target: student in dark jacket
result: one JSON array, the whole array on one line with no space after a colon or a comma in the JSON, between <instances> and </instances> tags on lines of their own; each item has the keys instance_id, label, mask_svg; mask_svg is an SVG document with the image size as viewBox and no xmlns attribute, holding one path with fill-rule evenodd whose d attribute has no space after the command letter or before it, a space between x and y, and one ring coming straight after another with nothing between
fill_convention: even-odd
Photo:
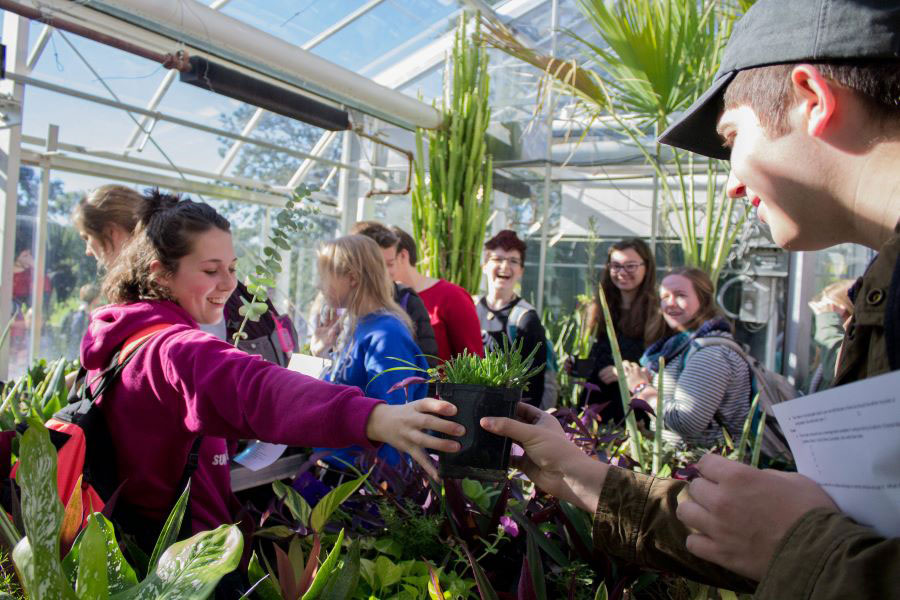
<instances>
[{"instance_id":1,"label":"student in dark jacket","mask_svg":"<svg viewBox=\"0 0 900 600\"><path fill-rule=\"evenodd\" d=\"M398 282L392 277L394 284L394 301L406 311L413 323L415 341L425 356L429 366L436 366L440 363L438 345L427 308L421 298L413 288ZM396 258L396 248L400 239L389 229L376 221L362 221L355 224L351 230L352 234L364 235L375 241L381 250L389 275L393 271Z\"/></svg>"},{"instance_id":2,"label":"student in dark jacket","mask_svg":"<svg viewBox=\"0 0 900 600\"><path fill-rule=\"evenodd\" d=\"M861 2L850 0L758 0L735 25L714 83L661 137L659 141L731 163L727 195L753 203L778 245L791 250L818 250L843 243L861 243L880 252L851 291L854 307L837 368L834 387L900 369L900 106L900 9L895 2ZM900 589L900 538L887 538L841 512L821 486L800 474L755 469L710 453L698 462L699 477L690 482L658 479L593 460L568 441L555 418L520 405L522 421L486 418L482 423L489 431L517 439L528 457L519 463L540 489L576 503L594 515L594 544L606 552L663 571L684 575L719 587L755 591L756 600L843 598L896 598Z\"/></svg>"},{"instance_id":3,"label":"student in dark jacket","mask_svg":"<svg viewBox=\"0 0 900 600\"><path fill-rule=\"evenodd\" d=\"M646 243L638 238L630 238L612 244L607 253L606 265L599 285L606 297L623 361L638 361L648 345L658 339L662 331L656 288L656 269L654 257ZM598 293L588 307L586 315L587 329L596 337L587 359L591 365L587 381L598 386L601 391L590 393L590 403L606 403L601 415L605 421L620 421L624 416L619 390L617 373L600 300ZM581 397L582 403L586 402L588 395L586 390ZM570 359L566 364L566 368L571 371L573 363Z\"/></svg>"},{"instance_id":4,"label":"student in dark jacket","mask_svg":"<svg viewBox=\"0 0 900 600\"><path fill-rule=\"evenodd\" d=\"M503 230L485 243L483 271L488 280L488 292L477 301L476 308L481 325L485 351L502 344L505 337L510 343L522 340L522 355L527 356L539 345L538 350L534 358L534 366L545 365L547 360L546 334L536 310L516 293L516 287L523 275L526 244L511 230ZM523 394L523 401L538 407L543 401L545 372L541 370L528 381L528 387Z\"/></svg>"}]
</instances>

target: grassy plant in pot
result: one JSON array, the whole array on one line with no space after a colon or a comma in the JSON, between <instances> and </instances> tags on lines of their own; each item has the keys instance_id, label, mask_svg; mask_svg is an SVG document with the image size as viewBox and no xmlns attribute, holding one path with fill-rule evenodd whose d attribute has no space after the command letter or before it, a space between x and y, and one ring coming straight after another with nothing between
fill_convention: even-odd
<instances>
[{"instance_id":1,"label":"grassy plant in pot","mask_svg":"<svg viewBox=\"0 0 900 600\"><path fill-rule=\"evenodd\" d=\"M464 353L444 362L438 369L437 384L438 397L457 406L457 414L450 418L466 427L466 434L459 439L461 450L455 453L441 453L439 471L441 477L489 480L503 480L508 470L511 445L510 439L487 432L479 424L481 418L491 416L514 417L516 408L529 379L539 372L544 366L531 367L538 346L525 358L521 355L522 340L511 345L504 340L504 345L487 351L485 357Z\"/></svg>"}]
</instances>

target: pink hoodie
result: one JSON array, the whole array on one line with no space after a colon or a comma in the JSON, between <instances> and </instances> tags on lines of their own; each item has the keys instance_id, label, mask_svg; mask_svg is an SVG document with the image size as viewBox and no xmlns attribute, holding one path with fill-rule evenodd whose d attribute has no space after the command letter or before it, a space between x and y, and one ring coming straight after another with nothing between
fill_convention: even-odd
<instances>
[{"instance_id":1,"label":"pink hoodie","mask_svg":"<svg viewBox=\"0 0 900 600\"><path fill-rule=\"evenodd\" d=\"M365 397L358 388L331 384L299 374L233 348L230 344L198 329L194 320L176 303L161 301L105 306L94 312L81 348L82 361L91 378L108 365L114 353L133 334L156 323L172 324L138 349L116 385L100 400L115 446L118 471L124 483L120 497L148 517L162 522L180 491L176 489L193 441L199 433L208 436L201 447L199 465L192 479L191 506L192 530L196 532L234 521L226 438L255 439L298 446L342 447L355 444L373 448L364 431L369 414L380 401Z\"/></svg>"}]
</instances>

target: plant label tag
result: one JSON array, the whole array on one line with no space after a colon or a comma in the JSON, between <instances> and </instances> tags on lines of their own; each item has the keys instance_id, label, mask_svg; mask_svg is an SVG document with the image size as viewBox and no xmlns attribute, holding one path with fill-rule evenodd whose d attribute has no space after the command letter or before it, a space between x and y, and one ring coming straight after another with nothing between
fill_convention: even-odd
<instances>
[{"instance_id":1,"label":"plant label tag","mask_svg":"<svg viewBox=\"0 0 900 600\"><path fill-rule=\"evenodd\" d=\"M790 446L799 472L820 484L843 512L858 522L872 527L886 537L900 536L900 424L900 370L774 405L773 409Z\"/></svg>"},{"instance_id":2,"label":"plant label tag","mask_svg":"<svg viewBox=\"0 0 900 600\"><path fill-rule=\"evenodd\" d=\"M274 463L284 452L287 446L282 444L274 444L257 441L252 442L240 453L234 457L234 461L253 471L258 471Z\"/></svg>"},{"instance_id":3,"label":"plant label tag","mask_svg":"<svg viewBox=\"0 0 900 600\"><path fill-rule=\"evenodd\" d=\"M293 371L312 377L321 379L330 367L332 361L326 358L322 358L310 355L300 354L291 354L291 358L287 368Z\"/></svg>"}]
</instances>

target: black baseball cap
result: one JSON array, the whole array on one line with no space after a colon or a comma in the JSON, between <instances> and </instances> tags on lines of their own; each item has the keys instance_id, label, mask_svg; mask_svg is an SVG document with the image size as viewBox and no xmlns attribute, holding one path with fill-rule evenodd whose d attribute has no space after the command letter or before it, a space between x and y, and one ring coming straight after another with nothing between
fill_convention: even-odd
<instances>
[{"instance_id":1,"label":"black baseball cap","mask_svg":"<svg viewBox=\"0 0 900 600\"><path fill-rule=\"evenodd\" d=\"M856 59L900 59L900 0L758 0L736 23L723 54L721 65L711 86L670 126L658 138L659 142L714 158L729 159L730 151L724 147L716 129L725 90L738 71L754 67L796 62Z\"/></svg>"}]
</instances>

